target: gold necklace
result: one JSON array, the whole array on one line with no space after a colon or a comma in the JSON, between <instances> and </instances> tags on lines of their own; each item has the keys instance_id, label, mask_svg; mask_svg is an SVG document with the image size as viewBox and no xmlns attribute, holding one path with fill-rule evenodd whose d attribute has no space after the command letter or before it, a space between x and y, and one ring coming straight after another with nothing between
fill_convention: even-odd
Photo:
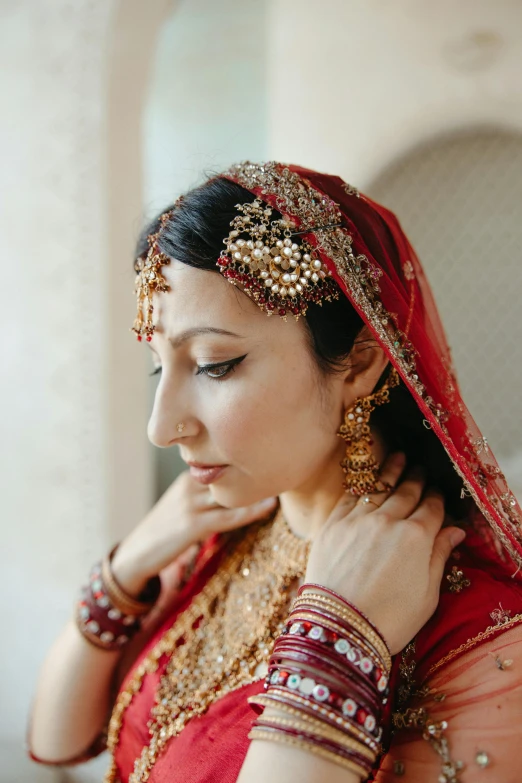
<instances>
[{"instance_id":1,"label":"gold necklace","mask_svg":"<svg viewBox=\"0 0 522 783\"><path fill-rule=\"evenodd\" d=\"M205 713L213 702L236 689L262 679L265 675L273 641L282 630L297 581L304 575L311 542L295 537L279 511L273 521L254 525L246 529L239 541L203 589L142 661L118 696L109 725L108 747L113 755L119 739L124 713L141 687L144 677L158 669L160 659L166 654L169 659L156 692L149 725L150 740L136 760L128 783L145 783L158 757L171 738L178 735L191 718ZM118 773L113 756L104 783L118 783Z\"/></svg>"}]
</instances>

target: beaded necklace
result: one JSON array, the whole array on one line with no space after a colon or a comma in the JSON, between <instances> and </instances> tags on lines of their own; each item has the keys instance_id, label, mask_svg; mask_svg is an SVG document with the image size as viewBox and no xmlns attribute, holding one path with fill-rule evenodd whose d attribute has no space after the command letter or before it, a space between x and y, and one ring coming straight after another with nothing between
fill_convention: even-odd
<instances>
[{"instance_id":1,"label":"beaded necklace","mask_svg":"<svg viewBox=\"0 0 522 783\"><path fill-rule=\"evenodd\" d=\"M273 641L282 630L298 580L304 575L310 543L293 534L279 512L273 522L251 525L202 590L141 662L118 695L109 725L108 747L113 755L118 743L124 715L147 674L157 671L162 656L168 656L168 661L157 690L149 724L149 742L136 760L128 783L146 783L157 759L171 738L177 736L191 719L206 712L213 702L234 690L264 678ZM104 783L119 783L118 772L113 756Z\"/></svg>"}]
</instances>

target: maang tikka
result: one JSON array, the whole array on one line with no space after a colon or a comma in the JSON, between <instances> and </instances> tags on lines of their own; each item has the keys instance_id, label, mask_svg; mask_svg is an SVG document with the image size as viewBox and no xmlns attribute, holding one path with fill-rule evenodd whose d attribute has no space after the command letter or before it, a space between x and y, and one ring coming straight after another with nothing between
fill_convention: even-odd
<instances>
[{"instance_id":1,"label":"maang tikka","mask_svg":"<svg viewBox=\"0 0 522 783\"><path fill-rule=\"evenodd\" d=\"M170 258L160 250L157 243L161 233L185 197L180 195L172 208L161 215L159 219L159 226L156 232L147 236L148 252L137 258L134 264L134 269L136 273L135 286L135 292L137 299L137 314L131 331L135 333L139 342L145 337L149 343L156 328L153 322L153 294L170 290L161 270L162 267L170 264Z\"/></svg>"},{"instance_id":2,"label":"maang tikka","mask_svg":"<svg viewBox=\"0 0 522 783\"><path fill-rule=\"evenodd\" d=\"M376 392L366 397L356 399L352 405L345 412L344 421L337 434L345 440L346 446L346 453L341 465L345 478L343 485L346 492L358 497L373 493L387 492L391 489L390 485L379 479L380 466L373 454L371 447L373 443L369 423L371 414L376 407L389 402L389 390L398 385L400 380L397 371L392 367L388 378L384 385Z\"/></svg>"},{"instance_id":3,"label":"maang tikka","mask_svg":"<svg viewBox=\"0 0 522 783\"><path fill-rule=\"evenodd\" d=\"M273 219L273 208L256 198L253 202L235 205L239 213L231 222L231 231L224 241L225 247L217 262L222 275L233 285L240 285L245 293L268 315L277 314L286 320L286 315L293 315L296 319L305 315L309 304L338 299L340 291L327 266L320 260L317 250L304 240L295 241L296 226L287 218ZM337 225L308 228L305 234L319 229L324 230L337 229Z\"/></svg>"}]
</instances>

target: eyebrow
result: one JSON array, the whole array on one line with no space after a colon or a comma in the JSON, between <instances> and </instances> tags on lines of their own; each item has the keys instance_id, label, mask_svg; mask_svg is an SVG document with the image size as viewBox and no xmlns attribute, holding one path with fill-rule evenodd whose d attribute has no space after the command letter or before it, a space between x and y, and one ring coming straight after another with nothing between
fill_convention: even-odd
<instances>
[{"instance_id":1,"label":"eyebrow","mask_svg":"<svg viewBox=\"0 0 522 783\"><path fill-rule=\"evenodd\" d=\"M184 343L196 336L204 334L214 334L241 339L245 339L241 335L227 330L214 327L194 327L183 332L174 338L169 338L170 344L175 348L179 348Z\"/></svg>"}]
</instances>

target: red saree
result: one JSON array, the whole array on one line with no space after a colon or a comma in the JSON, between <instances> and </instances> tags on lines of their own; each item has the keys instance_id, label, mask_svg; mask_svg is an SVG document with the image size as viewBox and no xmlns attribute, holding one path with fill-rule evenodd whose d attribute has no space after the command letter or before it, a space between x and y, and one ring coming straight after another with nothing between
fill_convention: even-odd
<instances>
[{"instance_id":1,"label":"red saree","mask_svg":"<svg viewBox=\"0 0 522 783\"><path fill-rule=\"evenodd\" d=\"M403 653L394 660L393 681L397 701L388 709L387 750L373 779L381 783L403 777L405 781L473 781L479 772L481 781L514 781L515 733L522 731L522 582L522 543L520 509L488 447L461 399L444 333L428 285L417 258L393 214L360 194L340 179L296 167L273 164L240 164L224 175L251 191L293 220L302 236L318 249L321 258L387 354L425 417L425 423L439 438L463 482L463 492L475 500L467 538L448 562L437 612ZM232 783L236 781L248 748L248 733L254 717L246 697L263 689L258 679L215 699L204 713L188 720L182 732L170 737L153 765L143 767L131 779L162 783ZM177 600L169 617L144 649L120 690L108 735L115 759L107 780L126 783L144 746L151 744L148 722L170 654L160 655L162 640L222 566L227 548L223 542L203 560Z\"/></svg>"}]
</instances>

